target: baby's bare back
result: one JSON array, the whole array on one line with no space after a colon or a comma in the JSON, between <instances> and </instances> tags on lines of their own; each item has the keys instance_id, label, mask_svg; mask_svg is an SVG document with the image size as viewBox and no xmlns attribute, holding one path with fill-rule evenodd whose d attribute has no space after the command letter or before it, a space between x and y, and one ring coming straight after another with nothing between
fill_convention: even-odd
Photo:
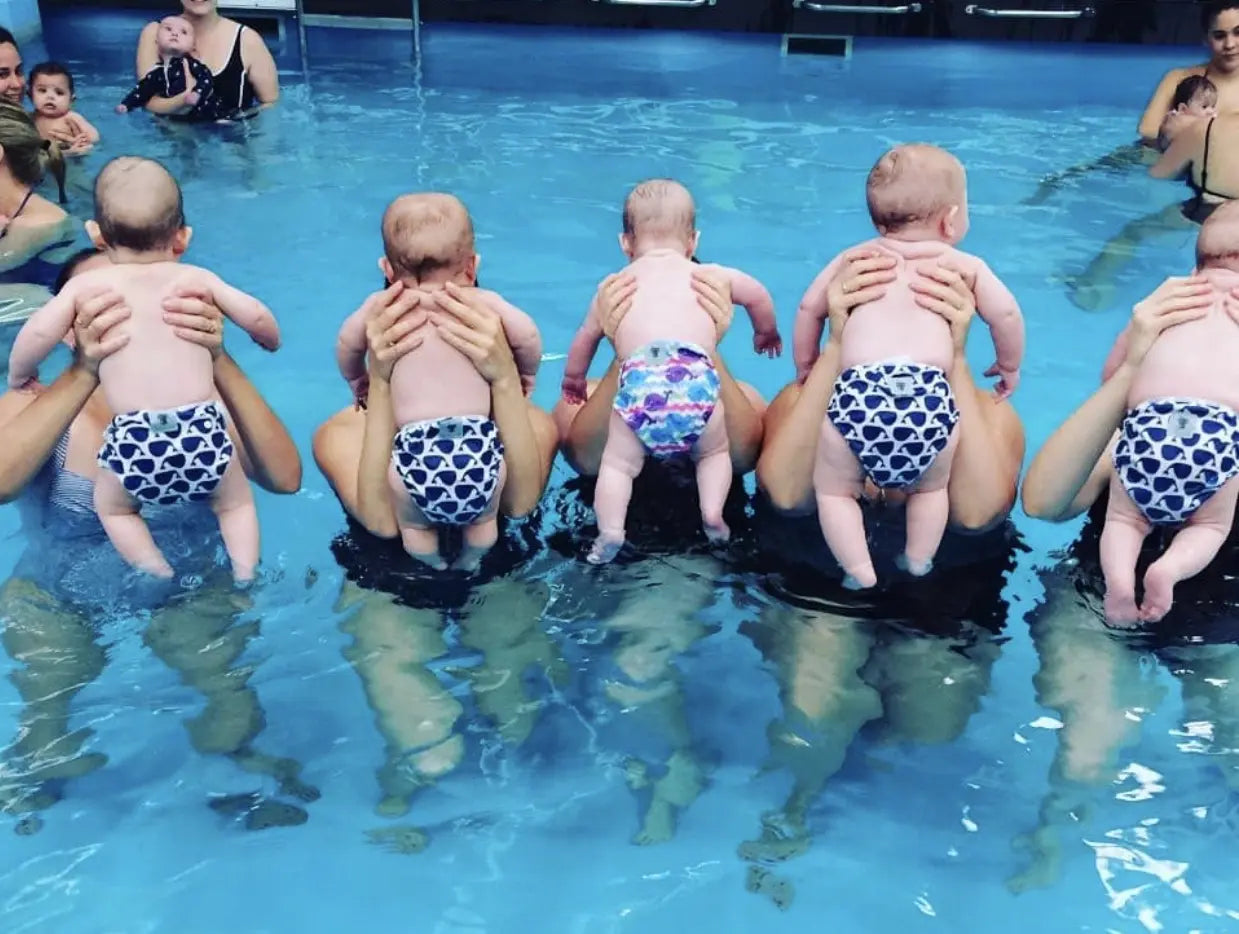
<instances>
[{"instance_id":1,"label":"baby's bare back","mask_svg":"<svg viewBox=\"0 0 1239 934\"><path fill-rule=\"evenodd\" d=\"M453 416L489 416L491 406L489 386L467 357L444 341L433 327L425 325L423 343L396 362L392 376L392 390L394 414L398 425Z\"/></svg>"},{"instance_id":2,"label":"baby's bare back","mask_svg":"<svg viewBox=\"0 0 1239 934\"><path fill-rule=\"evenodd\" d=\"M639 258L626 268L637 280L637 288L630 311L623 319L614 338L617 356L623 359L653 341L676 340L691 342L712 353L716 345L717 335L713 321L699 305L691 286L693 263L687 258L668 251L658 251Z\"/></svg>"},{"instance_id":3,"label":"baby's bare back","mask_svg":"<svg viewBox=\"0 0 1239 934\"><path fill-rule=\"evenodd\" d=\"M943 318L917 304L909 284L916 275L916 268L921 262L936 261L947 263L960 271L970 283L975 279L975 258L939 241L898 241L887 238L877 238L852 249L872 247L896 258L895 278L881 298L858 307L848 319L842 341L842 367L849 367L899 357L949 370L953 358L953 347L949 326Z\"/></svg>"},{"instance_id":4,"label":"baby's bare back","mask_svg":"<svg viewBox=\"0 0 1239 934\"><path fill-rule=\"evenodd\" d=\"M168 262L149 264L127 264L91 272L90 287L103 286L113 289L123 297L132 314L123 327L130 340L125 346L104 360L100 367L100 381L110 407L118 413L147 409L168 409L209 399L215 396L212 358L208 350L178 337L163 319L163 301L179 287L206 283L194 267Z\"/></svg>"},{"instance_id":5,"label":"baby's bare back","mask_svg":"<svg viewBox=\"0 0 1239 934\"><path fill-rule=\"evenodd\" d=\"M1151 399L1173 397L1202 399L1222 403L1239 412L1239 326L1226 312L1224 302L1228 291L1239 285L1239 273L1217 269L1207 269L1200 273L1215 287L1214 304L1205 317L1169 328L1158 337L1141 364L1129 393L1128 406L1133 407Z\"/></svg>"}]
</instances>

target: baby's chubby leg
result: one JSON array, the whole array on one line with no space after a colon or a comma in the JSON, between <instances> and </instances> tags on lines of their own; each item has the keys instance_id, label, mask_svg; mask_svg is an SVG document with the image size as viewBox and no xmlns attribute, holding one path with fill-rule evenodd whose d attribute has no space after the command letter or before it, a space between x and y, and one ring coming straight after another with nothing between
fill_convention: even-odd
<instances>
[{"instance_id":1,"label":"baby's chubby leg","mask_svg":"<svg viewBox=\"0 0 1239 934\"><path fill-rule=\"evenodd\" d=\"M617 413L612 412L605 446L595 487L594 506L599 533L587 558L590 563L597 564L607 563L613 559L624 543L626 515L632 492L633 482L643 468L646 451L641 441Z\"/></svg>"},{"instance_id":2,"label":"baby's chubby leg","mask_svg":"<svg viewBox=\"0 0 1239 934\"><path fill-rule=\"evenodd\" d=\"M148 528L138 512L137 504L124 488L118 476L108 469L101 467L97 470L94 488L94 505L102 526L113 545L128 564L156 577L172 578L173 570L156 545Z\"/></svg>"},{"instance_id":3,"label":"baby's chubby leg","mask_svg":"<svg viewBox=\"0 0 1239 934\"><path fill-rule=\"evenodd\" d=\"M1163 618L1170 609L1173 601L1173 589L1176 584L1199 573L1213 560L1228 537L1233 524L1236 502L1239 497L1239 476L1228 481L1188 519L1186 525L1178 531L1162 556L1149 567L1145 573L1143 602L1140 608L1140 620L1147 622L1156 622Z\"/></svg>"},{"instance_id":4,"label":"baby's chubby leg","mask_svg":"<svg viewBox=\"0 0 1239 934\"><path fill-rule=\"evenodd\" d=\"M222 539L231 562L234 580L241 584L253 581L260 554L260 534L256 508L250 483L238 458L234 457L228 464L212 499L212 508L218 520Z\"/></svg>"},{"instance_id":5,"label":"baby's chubby leg","mask_svg":"<svg viewBox=\"0 0 1239 934\"><path fill-rule=\"evenodd\" d=\"M496 543L499 535L498 520L499 503L506 480L506 465L501 464L495 491L486 513L463 529L463 548L453 565L455 569L471 573L477 570L483 558Z\"/></svg>"},{"instance_id":6,"label":"baby's chubby leg","mask_svg":"<svg viewBox=\"0 0 1239 934\"><path fill-rule=\"evenodd\" d=\"M711 542L726 542L730 536L730 531L723 518L723 509L733 480L733 470L723 406L721 399L716 405L695 447L696 471L700 507L705 534Z\"/></svg>"},{"instance_id":7,"label":"baby's chubby leg","mask_svg":"<svg viewBox=\"0 0 1239 934\"><path fill-rule=\"evenodd\" d=\"M933 462L908 496L905 515L906 527L906 541L903 563L909 573L915 576L924 576L931 570L934 557L941 543L949 518L948 482L959 435L958 424L950 435L947 445Z\"/></svg>"},{"instance_id":8,"label":"baby's chubby leg","mask_svg":"<svg viewBox=\"0 0 1239 934\"><path fill-rule=\"evenodd\" d=\"M863 517L858 499L862 491L863 469L844 438L827 417L822 423L814 472L814 483L820 524L826 544L846 574L845 587L868 588L876 585L877 577L867 545Z\"/></svg>"},{"instance_id":9,"label":"baby's chubby leg","mask_svg":"<svg viewBox=\"0 0 1239 934\"><path fill-rule=\"evenodd\" d=\"M407 554L435 570L443 570L448 567L440 554L438 533L434 526L415 505L394 465L389 463L388 470L388 481L403 546Z\"/></svg>"},{"instance_id":10,"label":"baby's chubby leg","mask_svg":"<svg viewBox=\"0 0 1239 934\"><path fill-rule=\"evenodd\" d=\"M1135 570L1141 546L1150 529L1150 525L1126 491L1117 475L1111 478L1108 505L1104 528L1100 540L1100 557L1105 583L1104 611L1107 625L1130 628L1139 621L1140 616L1135 600Z\"/></svg>"}]
</instances>

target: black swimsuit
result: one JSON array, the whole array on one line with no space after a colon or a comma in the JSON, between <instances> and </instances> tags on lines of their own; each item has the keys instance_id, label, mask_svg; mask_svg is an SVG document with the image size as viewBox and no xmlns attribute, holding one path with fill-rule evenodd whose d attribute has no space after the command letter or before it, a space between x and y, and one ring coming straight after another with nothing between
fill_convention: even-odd
<instances>
[{"instance_id":1,"label":"black swimsuit","mask_svg":"<svg viewBox=\"0 0 1239 934\"><path fill-rule=\"evenodd\" d=\"M184 122L211 122L238 118L255 109L258 102L244 63L241 49L244 26L238 26L235 38L228 61L221 71L213 75L213 87L206 106L194 110L186 114L173 115L173 119Z\"/></svg>"},{"instance_id":2,"label":"black swimsuit","mask_svg":"<svg viewBox=\"0 0 1239 934\"><path fill-rule=\"evenodd\" d=\"M1187 219L1199 224L1203 223L1221 203L1232 200L1231 196L1208 189L1208 163L1214 118L1210 118L1206 128L1203 157L1200 165L1201 177L1199 184L1196 183L1189 172L1186 181L1195 196L1183 203L1183 214ZM1205 201L1205 195L1220 199L1221 201Z\"/></svg>"}]
</instances>

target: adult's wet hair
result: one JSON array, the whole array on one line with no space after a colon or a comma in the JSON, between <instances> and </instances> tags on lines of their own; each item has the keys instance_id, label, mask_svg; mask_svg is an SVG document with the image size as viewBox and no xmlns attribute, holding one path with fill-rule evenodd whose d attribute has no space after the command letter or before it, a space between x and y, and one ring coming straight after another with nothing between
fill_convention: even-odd
<instances>
[{"instance_id":1,"label":"adult's wet hair","mask_svg":"<svg viewBox=\"0 0 1239 934\"><path fill-rule=\"evenodd\" d=\"M76 273L78 268L85 262L103 254L103 252L94 246L82 249L71 255L61 268L57 276L52 290L53 294L59 294L68 282Z\"/></svg>"},{"instance_id":2,"label":"adult's wet hair","mask_svg":"<svg viewBox=\"0 0 1239 934\"><path fill-rule=\"evenodd\" d=\"M1201 9L1201 19L1202 29L1207 32L1213 28L1219 16L1224 12L1231 10L1239 10L1239 3L1234 0L1206 0Z\"/></svg>"},{"instance_id":3,"label":"adult's wet hair","mask_svg":"<svg viewBox=\"0 0 1239 934\"><path fill-rule=\"evenodd\" d=\"M59 144L48 142L41 137L30 115L21 107L6 100L0 100L0 146L3 150L3 158L14 178L23 185L34 189L41 181L49 169L57 184L59 199L62 204L67 200L65 181L65 161Z\"/></svg>"},{"instance_id":4,"label":"adult's wet hair","mask_svg":"<svg viewBox=\"0 0 1239 934\"><path fill-rule=\"evenodd\" d=\"M19 48L18 44L12 32L6 28L0 27L0 45L8 44L13 46L15 49Z\"/></svg>"}]
</instances>

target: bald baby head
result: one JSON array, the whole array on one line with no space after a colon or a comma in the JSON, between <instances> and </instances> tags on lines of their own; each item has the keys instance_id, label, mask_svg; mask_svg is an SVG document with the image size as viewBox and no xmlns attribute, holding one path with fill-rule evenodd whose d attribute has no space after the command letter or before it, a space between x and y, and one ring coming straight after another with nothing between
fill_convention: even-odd
<instances>
[{"instance_id":1,"label":"bald baby head","mask_svg":"<svg viewBox=\"0 0 1239 934\"><path fill-rule=\"evenodd\" d=\"M637 184L626 198L623 211L623 232L632 239L678 240L691 241L695 235L695 206L692 196L685 186L671 179L651 179Z\"/></svg>"},{"instance_id":2,"label":"bald baby head","mask_svg":"<svg viewBox=\"0 0 1239 934\"><path fill-rule=\"evenodd\" d=\"M1217 268L1239 271L1239 202L1232 201L1223 204L1216 208L1202 225L1196 245L1196 257L1198 269Z\"/></svg>"},{"instance_id":3,"label":"bald baby head","mask_svg":"<svg viewBox=\"0 0 1239 934\"><path fill-rule=\"evenodd\" d=\"M95 182L94 197L94 216L100 238L108 248L147 252L170 247L185 227L183 200L179 185L169 171L156 161L140 157L124 156L111 160L100 172Z\"/></svg>"},{"instance_id":4,"label":"bald baby head","mask_svg":"<svg viewBox=\"0 0 1239 934\"><path fill-rule=\"evenodd\" d=\"M474 230L470 215L462 202L452 195L432 192L403 195L390 204L383 216L382 233L386 258L394 278L410 278L420 283L429 279L450 278L460 272L472 279L475 256Z\"/></svg>"},{"instance_id":5,"label":"bald baby head","mask_svg":"<svg viewBox=\"0 0 1239 934\"><path fill-rule=\"evenodd\" d=\"M953 155L938 147L926 144L910 144L896 147L884 154L872 168L867 181L866 192L869 211L875 227L882 234L893 234L908 226L930 223L952 208L962 208L966 199L966 178L963 166Z\"/></svg>"}]
</instances>

